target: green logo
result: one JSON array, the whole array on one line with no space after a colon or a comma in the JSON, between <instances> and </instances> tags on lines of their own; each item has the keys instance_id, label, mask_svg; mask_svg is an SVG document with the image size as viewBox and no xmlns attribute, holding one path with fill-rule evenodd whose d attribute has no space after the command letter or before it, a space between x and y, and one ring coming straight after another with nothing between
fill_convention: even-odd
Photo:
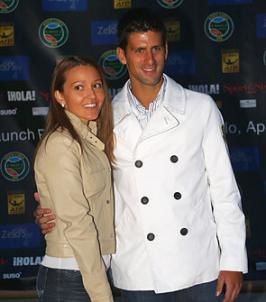
<instances>
[{"instance_id":1,"label":"green logo","mask_svg":"<svg viewBox=\"0 0 266 302\"><path fill-rule=\"evenodd\" d=\"M121 64L117 57L116 52L115 50L109 50L105 52L104 52L99 59L98 64L101 66L106 79L112 80L116 80L123 77L126 73L127 70L125 65Z\"/></svg>"},{"instance_id":2,"label":"green logo","mask_svg":"<svg viewBox=\"0 0 266 302\"><path fill-rule=\"evenodd\" d=\"M42 22L39 28L39 37L42 43L46 46L50 48L58 48L65 44L68 39L69 35L69 31L65 23L59 19L55 18L49 18Z\"/></svg>"},{"instance_id":3,"label":"green logo","mask_svg":"<svg viewBox=\"0 0 266 302\"><path fill-rule=\"evenodd\" d=\"M30 164L28 159L23 153L17 152L10 152L3 157L0 165L3 177L8 180L14 182L15 182L19 181L23 179L29 174Z\"/></svg>"},{"instance_id":4,"label":"green logo","mask_svg":"<svg viewBox=\"0 0 266 302\"><path fill-rule=\"evenodd\" d=\"M20 0L0 0L0 13L6 14L4 13L9 13L15 10L18 5L19 1Z\"/></svg>"},{"instance_id":5,"label":"green logo","mask_svg":"<svg viewBox=\"0 0 266 302\"><path fill-rule=\"evenodd\" d=\"M172 9L176 8L182 4L184 0L157 0L158 4L163 7L167 9Z\"/></svg>"},{"instance_id":6,"label":"green logo","mask_svg":"<svg viewBox=\"0 0 266 302\"><path fill-rule=\"evenodd\" d=\"M204 31L208 38L213 41L216 42L222 42L228 40L231 36L234 30L234 25L233 21L231 17L225 13L221 12L214 12L207 17L204 23Z\"/></svg>"}]
</instances>

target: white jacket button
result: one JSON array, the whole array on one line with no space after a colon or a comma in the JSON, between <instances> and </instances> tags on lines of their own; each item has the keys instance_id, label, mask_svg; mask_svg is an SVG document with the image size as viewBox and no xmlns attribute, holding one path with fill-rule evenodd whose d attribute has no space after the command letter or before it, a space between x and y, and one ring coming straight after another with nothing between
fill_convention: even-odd
<instances>
[{"instance_id":1,"label":"white jacket button","mask_svg":"<svg viewBox=\"0 0 266 302\"><path fill-rule=\"evenodd\" d=\"M175 192L174 194L174 198L177 200L181 199L182 196L180 192Z\"/></svg>"},{"instance_id":2,"label":"white jacket button","mask_svg":"<svg viewBox=\"0 0 266 302\"><path fill-rule=\"evenodd\" d=\"M180 233L182 236L186 236L188 233L188 229L186 228L182 228L180 231Z\"/></svg>"},{"instance_id":3,"label":"white jacket button","mask_svg":"<svg viewBox=\"0 0 266 302\"><path fill-rule=\"evenodd\" d=\"M135 162L135 166L138 168L141 168L143 164L144 163L140 160L138 160Z\"/></svg>"},{"instance_id":4,"label":"white jacket button","mask_svg":"<svg viewBox=\"0 0 266 302\"><path fill-rule=\"evenodd\" d=\"M170 160L172 163L176 163L178 161L178 157L176 155L172 155L170 158Z\"/></svg>"},{"instance_id":5,"label":"white jacket button","mask_svg":"<svg viewBox=\"0 0 266 302\"><path fill-rule=\"evenodd\" d=\"M153 241L155 239L155 235L152 233L148 233L147 238L149 241Z\"/></svg>"},{"instance_id":6,"label":"white jacket button","mask_svg":"<svg viewBox=\"0 0 266 302\"><path fill-rule=\"evenodd\" d=\"M148 204L149 200L149 198L145 196L144 195L141 199L141 203L145 205Z\"/></svg>"}]
</instances>

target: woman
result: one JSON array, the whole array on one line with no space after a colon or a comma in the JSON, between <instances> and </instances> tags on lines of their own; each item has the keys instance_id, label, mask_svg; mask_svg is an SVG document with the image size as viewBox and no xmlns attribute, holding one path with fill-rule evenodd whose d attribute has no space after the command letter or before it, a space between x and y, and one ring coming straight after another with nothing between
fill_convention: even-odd
<instances>
[{"instance_id":1,"label":"woman","mask_svg":"<svg viewBox=\"0 0 266 302\"><path fill-rule=\"evenodd\" d=\"M46 235L46 254L40 267L37 279L37 289L40 301L109 302L113 301L111 290L106 275L106 270L102 255L108 255L114 252L115 247L113 223L113 200L111 180L111 171L109 163L113 158L112 112L105 81L98 67L89 59L74 56L64 58L58 62L54 70L51 87L51 100L45 132L37 148L34 166L36 183L40 198L41 206L52 208L57 218L56 225L52 232Z\"/></svg>"}]
</instances>

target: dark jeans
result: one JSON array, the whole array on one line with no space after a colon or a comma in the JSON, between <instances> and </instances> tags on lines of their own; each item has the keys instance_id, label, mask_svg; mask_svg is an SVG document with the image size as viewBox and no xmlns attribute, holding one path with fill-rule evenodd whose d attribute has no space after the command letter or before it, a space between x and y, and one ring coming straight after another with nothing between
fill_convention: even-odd
<instances>
[{"instance_id":1,"label":"dark jeans","mask_svg":"<svg viewBox=\"0 0 266 302\"><path fill-rule=\"evenodd\" d=\"M37 281L36 287L39 299L38 301L41 302L89 302L91 301L87 293L84 288L81 275L79 271L72 270L54 269L48 268L41 265L38 272Z\"/></svg>"},{"instance_id":2,"label":"dark jeans","mask_svg":"<svg viewBox=\"0 0 266 302\"><path fill-rule=\"evenodd\" d=\"M215 296L216 292L216 281L212 281L214 282L205 283L188 288L168 293L157 294L153 291L133 291L121 290L121 302L218 302L223 300L222 296L218 297Z\"/></svg>"}]
</instances>

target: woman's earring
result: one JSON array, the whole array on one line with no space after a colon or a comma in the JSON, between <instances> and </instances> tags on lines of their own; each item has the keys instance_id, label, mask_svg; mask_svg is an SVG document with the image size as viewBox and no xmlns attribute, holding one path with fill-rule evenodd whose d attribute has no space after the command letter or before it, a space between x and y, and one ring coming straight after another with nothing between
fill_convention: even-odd
<instances>
[{"instance_id":1,"label":"woman's earring","mask_svg":"<svg viewBox=\"0 0 266 302\"><path fill-rule=\"evenodd\" d=\"M62 108L65 108L65 104L63 103L61 103Z\"/></svg>"}]
</instances>

